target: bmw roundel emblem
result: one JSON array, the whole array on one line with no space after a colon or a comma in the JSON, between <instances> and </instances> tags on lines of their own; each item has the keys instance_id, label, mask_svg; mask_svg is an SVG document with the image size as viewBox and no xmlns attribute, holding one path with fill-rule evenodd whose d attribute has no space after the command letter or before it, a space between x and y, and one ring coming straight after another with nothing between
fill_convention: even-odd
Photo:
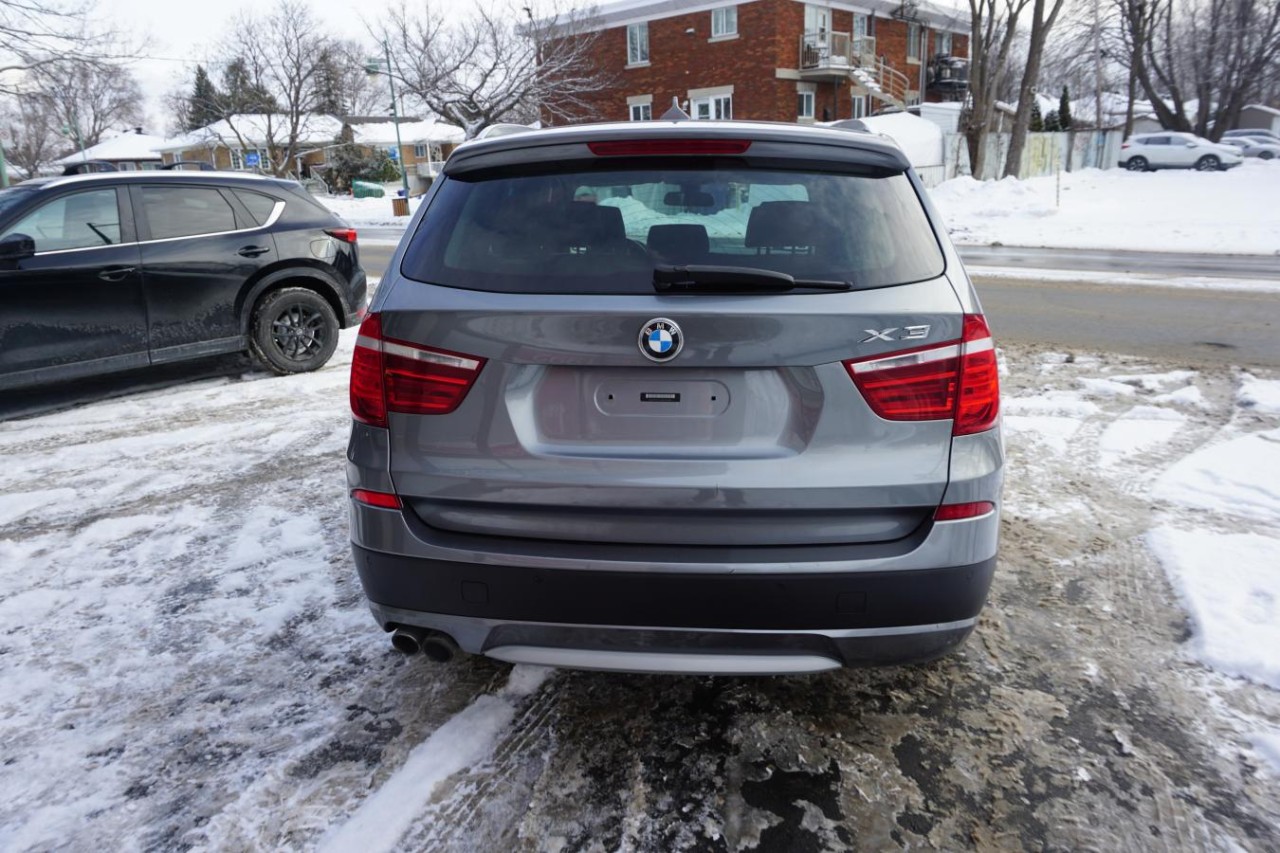
<instances>
[{"instance_id":1,"label":"bmw roundel emblem","mask_svg":"<svg viewBox=\"0 0 1280 853\"><path fill-rule=\"evenodd\" d=\"M683 346L683 334L678 324L668 318L656 318L644 324L641 329L638 342L641 353L647 358L656 362L669 361L679 354Z\"/></svg>"}]
</instances>

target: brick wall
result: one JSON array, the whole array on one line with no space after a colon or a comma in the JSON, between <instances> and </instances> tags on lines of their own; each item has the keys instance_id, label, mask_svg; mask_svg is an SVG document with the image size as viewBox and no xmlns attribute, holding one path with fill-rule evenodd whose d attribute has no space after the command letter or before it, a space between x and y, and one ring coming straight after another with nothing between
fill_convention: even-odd
<instances>
[{"instance_id":1,"label":"brick wall","mask_svg":"<svg viewBox=\"0 0 1280 853\"><path fill-rule=\"evenodd\" d=\"M799 41L804 28L804 4L791 0L756 0L737 6L738 37L711 41L711 11L705 11L648 21L649 64L627 68L627 26L604 30L591 50L595 64L616 78L614 89L589 100L595 120L629 120L629 97L652 96L652 116L656 119L671 106L673 96L685 107L691 90L733 85L733 113L735 118L794 122L797 118L797 79L778 78L778 69L796 70L799 62ZM877 38L877 52L912 81L911 89L921 89L921 64L906 62L907 23L882 17L869 22L868 33ZM815 82L815 119L839 119L852 117L851 83ZM853 32L853 13L837 9L832 12L831 27L834 32ZM967 55L967 37L953 35L954 55ZM931 33L925 58L930 55L933 42Z\"/></svg>"}]
</instances>

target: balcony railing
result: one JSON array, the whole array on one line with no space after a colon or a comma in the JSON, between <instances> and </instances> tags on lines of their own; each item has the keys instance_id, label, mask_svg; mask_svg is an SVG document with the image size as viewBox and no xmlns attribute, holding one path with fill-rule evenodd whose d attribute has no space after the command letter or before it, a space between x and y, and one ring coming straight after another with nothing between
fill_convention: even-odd
<instances>
[{"instance_id":1,"label":"balcony railing","mask_svg":"<svg viewBox=\"0 0 1280 853\"><path fill-rule=\"evenodd\" d=\"M801 70L823 70L844 71L856 66L869 64L875 57L875 39L868 36L831 32L806 32L800 37L799 54L799 66Z\"/></svg>"}]
</instances>

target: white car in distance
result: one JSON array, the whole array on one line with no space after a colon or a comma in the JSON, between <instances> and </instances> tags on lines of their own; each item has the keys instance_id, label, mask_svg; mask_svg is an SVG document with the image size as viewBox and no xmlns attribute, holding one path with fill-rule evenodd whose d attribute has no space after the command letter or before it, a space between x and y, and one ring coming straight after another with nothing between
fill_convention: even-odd
<instances>
[{"instance_id":1,"label":"white car in distance","mask_svg":"<svg viewBox=\"0 0 1280 853\"><path fill-rule=\"evenodd\" d=\"M1133 136L1122 144L1119 165L1131 171L1153 171L1159 169L1195 169L1199 171L1211 171L1224 170L1241 165L1244 157L1239 150L1231 146L1213 142L1193 134L1181 132L1160 132Z\"/></svg>"}]
</instances>

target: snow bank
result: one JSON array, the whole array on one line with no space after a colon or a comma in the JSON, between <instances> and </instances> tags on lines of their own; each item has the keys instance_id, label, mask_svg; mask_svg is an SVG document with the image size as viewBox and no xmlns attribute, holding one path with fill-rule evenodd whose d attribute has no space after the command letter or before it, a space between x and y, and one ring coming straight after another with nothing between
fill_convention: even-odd
<instances>
[{"instance_id":1,"label":"snow bank","mask_svg":"<svg viewBox=\"0 0 1280 853\"><path fill-rule=\"evenodd\" d=\"M1017 246L1254 254L1280 254L1280 209L1273 200L1280 196L1280 162L1250 161L1228 172L1165 171L1153 173L1132 173L1117 169L1088 169L1061 174L1061 206L1057 203L1055 176L982 182L964 176L948 181L930 191L957 244L998 244Z\"/></svg>"},{"instance_id":2,"label":"snow bank","mask_svg":"<svg viewBox=\"0 0 1280 853\"><path fill-rule=\"evenodd\" d=\"M392 200L402 185L398 184L388 186L385 198L355 198L351 196L331 195L317 195L315 199L343 218L347 223L357 228L364 226L406 226L410 217L392 215ZM421 197L409 198L410 214L416 211Z\"/></svg>"},{"instance_id":3,"label":"snow bank","mask_svg":"<svg viewBox=\"0 0 1280 853\"><path fill-rule=\"evenodd\" d=\"M1244 408L1267 414L1280 414L1280 380L1262 380L1250 374L1245 373L1242 377L1242 383L1237 395L1237 403Z\"/></svg>"},{"instance_id":4,"label":"snow bank","mask_svg":"<svg viewBox=\"0 0 1280 853\"><path fill-rule=\"evenodd\" d=\"M870 131L888 136L902 149L914 168L943 165L943 131L936 123L907 113L896 113L864 118L857 120Z\"/></svg>"},{"instance_id":5,"label":"snow bank","mask_svg":"<svg viewBox=\"0 0 1280 853\"><path fill-rule=\"evenodd\" d=\"M1131 456L1157 448L1167 443L1184 425L1186 416L1177 411L1151 406L1135 406L1111 423L1103 433L1099 441L1100 462L1105 466L1113 465Z\"/></svg>"},{"instance_id":6,"label":"snow bank","mask_svg":"<svg viewBox=\"0 0 1280 853\"><path fill-rule=\"evenodd\" d=\"M1166 526L1150 531L1146 541L1166 570L1196 626L1192 642L1198 657L1210 666L1226 674L1246 677L1280 690L1280 540L1253 534L1223 534L1201 529L1181 530Z\"/></svg>"},{"instance_id":7,"label":"snow bank","mask_svg":"<svg viewBox=\"0 0 1280 853\"><path fill-rule=\"evenodd\" d=\"M1280 429L1243 436L1208 447L1178 461L1156 480L1152 497L1186 507L1213 511L1263 521L1280 527Z\"/></svg>"}]
</instances>

